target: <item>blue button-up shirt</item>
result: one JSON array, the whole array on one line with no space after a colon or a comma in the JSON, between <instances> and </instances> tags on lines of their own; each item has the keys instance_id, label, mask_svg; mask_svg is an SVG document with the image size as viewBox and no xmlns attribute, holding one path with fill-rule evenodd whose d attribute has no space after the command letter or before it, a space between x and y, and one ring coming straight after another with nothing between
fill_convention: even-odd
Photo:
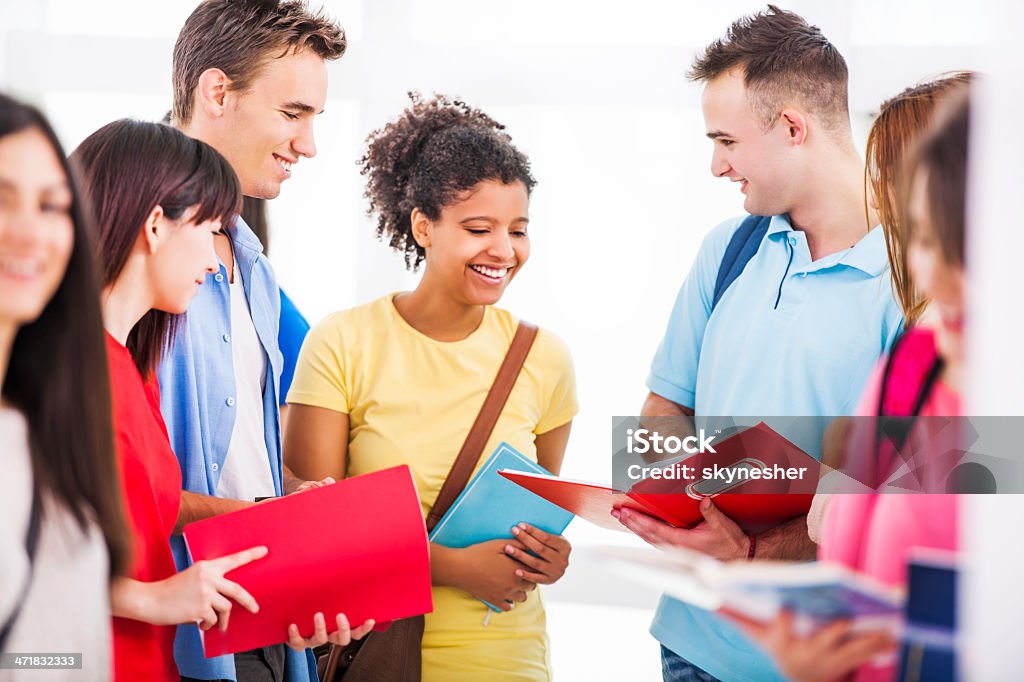
<instances>
[{"instance_id":1,"label":"blue button-up shirt","mask_svg":"<svg viewBox=\"0 0 1024 682\"><path fill-rule=\"evenodd\" d=\"M222 263L217 273L208 274L183 319L177 333L158 370L161 392L161 410L182 471L184 490L215 497L234 426L236 410L236 389L231 341L229 271ZM278 394L282 360L278 345L280 298L275 276L259 241L240 217L227 230L255 329L267 359L267 372L263 395L264 433L276 495L282 495L283 472ZM205 659L197 625L179 625L175 643L175 658L182 675L201 679L237 679L232 655ZM316 679L311 653L298 654L287 648L286 681L303 682ZM179 571L191 565L181 536L171 538L172 549Z\"/></svg>"},{"instance_id":2,"label":"blue button-up shirt","mask_svg":"<svg viewBox=\"0 0 1024 682\"><path fill-rule=\"evenodd\" d=\"M902 315L893 298L883 234L879 226L847 249L812 262L804 232L793 230L786 216L774 216L758 251L712 311L711 303L718 270L727 245L742 218L721 223L706 238L676 300L666 334L654 358L647 386L653 393L695 410L696 416L834 416L851 414L878 356L887 350L902 327ZM712 613L663 597L650 632L669 649L719 679L761 681L781 678L773 664L740 630ZM781 432L820 460L820 432L816 439L801 428L796 434Z\"/></svg>"}]
</instances>

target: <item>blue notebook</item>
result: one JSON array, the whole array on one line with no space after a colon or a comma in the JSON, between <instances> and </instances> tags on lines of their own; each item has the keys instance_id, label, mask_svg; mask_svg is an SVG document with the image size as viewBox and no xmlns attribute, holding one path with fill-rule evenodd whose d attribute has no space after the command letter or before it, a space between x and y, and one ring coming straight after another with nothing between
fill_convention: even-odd
<instances>
[{"instance_id":1,"label":"blue notebook","mask_svg":"<svg viewBox=\"0 0 1024 682\"><path fill-rule=\"evenodd\" d=\"M959 651L958 634L958 595L959 569L956 554L921 548L911 548L908 559L908 595L905 613L906 617L898 679L902 682L914 680L926 680L938 682L952 682L957 679Z\"/></svg>"},{"instance_id":2,"label":"blue notebook","mask_svg":"<svg viewBox=\"0 0 1024 682\"><path fill-rule=\"evenodd\" d=\"M428 539L441 545L454 548L462 548L478 543L501 538L513 538L511 528L522 521L551 534L561 535L574 515L499 475L497 471L507 469L551 475L547 470L524 456L506 443L501 443L472 479L431 533ZM497 607L487 604L493 611L501 611Z\"/></svg>"}]
</instances>

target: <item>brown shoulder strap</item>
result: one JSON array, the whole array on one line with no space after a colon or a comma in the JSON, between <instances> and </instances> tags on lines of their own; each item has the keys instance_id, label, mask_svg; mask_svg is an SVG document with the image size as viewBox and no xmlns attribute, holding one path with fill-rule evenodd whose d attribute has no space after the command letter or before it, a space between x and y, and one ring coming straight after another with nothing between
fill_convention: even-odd
<instances>
[{"instance_id":1,"label":"brown shoulder strap","mask_svg":"<svg viewBox=\"0 0 1024 682\"><path fill-rule=\"evenodd\" d=\"M427 518L426 525L428 531L432 530L465 488L514 386L538 332L538 328L530 323L520 321L514 337L493 383L432 508Z\"/></svg>"}]
</instances>

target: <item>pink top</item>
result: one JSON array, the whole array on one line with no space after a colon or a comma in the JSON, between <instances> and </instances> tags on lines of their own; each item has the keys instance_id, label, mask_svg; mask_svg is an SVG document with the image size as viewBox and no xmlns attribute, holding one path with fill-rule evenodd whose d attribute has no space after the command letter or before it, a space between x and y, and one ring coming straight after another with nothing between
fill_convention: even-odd
<instances>
[{"instance_id":1,"label":"pink top","mask_svg":"<svg viewBox=\"0 0 1024 682\"><path fill-rule=\"evenodd\" d=\"M924 547L953 551L957 549L958 496L942 494L887 494L835 494L829 500L822 526L819 559L840 562L886 584L905 587L907 580L907 553L911 547ZM962 414L958 393L937 381L921 411L920 416L956 416ZM878 366L870 379L857 411L858 416L875 416L884 362ZM893 679L894 669L891 664L885 667L864 666L857 672L856 681Z\"/></svg>"}]
</instances>

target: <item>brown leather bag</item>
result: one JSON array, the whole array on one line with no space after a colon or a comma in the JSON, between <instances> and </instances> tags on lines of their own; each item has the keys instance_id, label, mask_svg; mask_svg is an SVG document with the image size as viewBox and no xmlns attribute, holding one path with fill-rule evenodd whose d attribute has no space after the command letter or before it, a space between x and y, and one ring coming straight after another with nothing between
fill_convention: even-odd
<instances>
[{"instance_id":1,"label":"brown leather bag","mask_svg":"<svg viewBox=\"0 0 1024 682\"><path fill-rule=\"evenodd\" d=\"M397 620L384 632L372 632L362 639L344 647L330 645L329 651L318 659L318 671L322 682L419 682L421 675L421 645L424 628L424 616ZM538 332L534 325L521 321L496 377L426 520L428 533L434 528L466 486L514 386Z\"/></svg>"}]
</instances>

